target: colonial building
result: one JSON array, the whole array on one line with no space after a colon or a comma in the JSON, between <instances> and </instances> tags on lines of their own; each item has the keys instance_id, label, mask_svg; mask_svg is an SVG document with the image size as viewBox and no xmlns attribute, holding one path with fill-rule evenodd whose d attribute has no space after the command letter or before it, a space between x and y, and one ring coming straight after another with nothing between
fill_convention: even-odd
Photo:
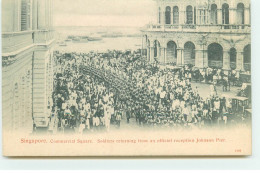
<instances>
[{"instance_id":1,"label":"colonial building","mask_svg":"<svg viewBox=\"0 0 260 173\"><path fill-rule=\"evenodd\" d=\"M51 98L53 87L53 51L54 39L52 11L52 0L2 0L2 102L3 124L4 130L15 131L21 131L22 130L31 131L33 126L33 122L38 126L46 126L47 118L49 115L49 109L51 105Z\"/></svg>"},{"instance_id":2,"label":"colonial building","mask_svg":"<svg viewBox=\"0 0 260 173\"><path fill-rule=\"evenodd\" d=\"M251 47L250 43L251 37L250 8L250 0L156 0L157 8L156 14L157 18L157 23L147 25L142 31L145 39L147 51L147 60L152 62L157 60L162 64L175 63L178 65L191 64L199 68L212 67L222 68L226 70L234 69L244 71L250 70L251 56Z\"/></svg>"}]
</instances>

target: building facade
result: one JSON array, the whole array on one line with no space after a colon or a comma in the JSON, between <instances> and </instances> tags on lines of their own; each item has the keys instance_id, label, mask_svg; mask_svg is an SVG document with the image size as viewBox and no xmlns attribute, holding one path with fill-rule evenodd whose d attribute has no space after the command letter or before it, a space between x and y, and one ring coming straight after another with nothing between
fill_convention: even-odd
<instances>
[{"instance_id":1,"label":"building facade","mask_svg":"<svg viewBox=\"0 0 260 173\"><path fill-rule=\"evenodd\" d=\"M13 131L20 131L24 130L28 132L32 130L34 124L37 126L47 126L47 120L52 102L53 78L53 54L54 36L52 10L52 0L2 0L2 102L3 126L4 130Z\"/></svg>"},{"instance_id":2,"label":"building facade","mask_svg":"<svg viewBox=\"0 0 260 173\"><path fill-rule=\"evenodd\" d=\"M147 60L153 62L156 60L162 64L176 64L178 65L191 64L199 68L212 67L221 68L225 70L229 70L250 71L251 61L251 39L250 6L250 0L156 0L156 4L157 23L148 25L142 29L145 45L147 49Z\"/></svg>"}]
</instances>

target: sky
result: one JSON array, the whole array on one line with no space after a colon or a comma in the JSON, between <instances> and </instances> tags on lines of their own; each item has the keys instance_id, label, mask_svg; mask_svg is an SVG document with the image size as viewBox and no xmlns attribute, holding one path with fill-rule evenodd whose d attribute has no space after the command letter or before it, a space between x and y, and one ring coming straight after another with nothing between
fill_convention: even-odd
<instances>
[{"instance_id":1,"label":"sky","mask_svg":"<svg viewBox=\"0 0 260 173\"><path fill-rule=\"evenodd\" d=\"M143 26L151 21L156 20L156 8L154 0L54 0L54 25L57 26L131 26L135 27L136 26L140 27Z\"/></svg>"}]
</instances>

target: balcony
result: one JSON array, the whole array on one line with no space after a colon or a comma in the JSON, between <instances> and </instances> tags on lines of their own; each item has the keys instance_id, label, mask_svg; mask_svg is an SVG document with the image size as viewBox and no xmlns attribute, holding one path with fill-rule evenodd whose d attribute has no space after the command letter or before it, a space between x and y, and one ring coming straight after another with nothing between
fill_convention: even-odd
<instances>
[{"instance_id":1,"label":"balcony","mask_svg":"<svg viewBox=\"0 0 260 173\"><path fill-rule=\"evenodd\" d=\"M52 30L38 30L34 32L34 37L33 35L34 41L34 43L37 44L47 44L54 39L54 32L56 31Z\"/></svg>"},{"instance_id":2,"label":"balcony","mask_svg":"<svg viewBox=\"0 0 260 173\"><path fill-rule=\"evenodd\" d=\"M220 33L218 32L225 33L250 33L251 31L251 25L230 25L226 24L214 25L197 25L191 24L175 25L171 25L167 24L163 25L159 24L149 24L144 28L141 30L146 31L155 31L161 32L159 31L168 32L174 31L179 32L213 32Z\"/></svg>"},{"instance_id":3,"label":"balcony","mask_svg":"<svg viewBox=\"0 0 260 173\"><path fill-rule=\"evenodd\" d=\"M2 55L5 56L9 56L17 54L14 52L18 52L19 50L26 49L31 46L33 45L33 39L32 34L33 36L33 31L24 31L20 32L10 32L2 33Z\"/></svg>"}]
</instances>

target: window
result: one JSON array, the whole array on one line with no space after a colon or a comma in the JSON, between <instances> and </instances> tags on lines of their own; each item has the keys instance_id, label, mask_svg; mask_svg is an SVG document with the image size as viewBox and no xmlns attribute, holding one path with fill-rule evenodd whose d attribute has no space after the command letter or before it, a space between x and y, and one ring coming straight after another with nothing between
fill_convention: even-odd
<instances>
[{"instance_id":1,"label":"window","mask_svg":"<svg viewBox=\"0 0 260 173\"><path fill-rule=\"evenodd\" d=\"M216 4L212 4L211 7L210 15L211 19L211 24L217 24L217 5Z\"/></svg>"},{"instance_id":2,"label":"window","mask_svg":"<svg viewBox=\"0 0 260 173\"><path fill-rule=\"evenodd\" d=\"M179 10L177 6L173 7L173 24L179 24Z\"/></svg>"},{"instance_id":3,"label":"window","mask_svg":"<svg viewBox=\"0 0 260 173\"><path fill-rule=\"evenodd\" d=\"M24 31L29 29L31 25L30 19L31 19L30 13L31 15L30 6L30 1L28 0L22 0L21 3L21 31Z\"/></svg>"},{"instance_id":4,"label":"window","mask_svg":"<svg viewBox=\"0 0 260 173\"><path fill-rule=\"evenodd\" d=\"M237 6L237 24L244 24L245 23L244 20L244 4L243 3L239 3Z\"/></svg>"},{"instance_id":5,"label":"window","mask_svg":"<svg viewBox=\"0 0 260 173\"><path fill-rule=\"evenodd\" d=\"M222 7L222 24L229 24L229 5L227 4L223 4Z\"/></svg>"},{"instance_id":6,"label":"window","mask_svg":"<svg viewBox=\"0 0 260 173\"><path fill-rule=\"evenodd\" d=\"M193 11L192 6L187 6L186 11L186 13L187 17L186 15L187 19L186 24L193 24Z\"/></svg>"},{"instance_id":7,"label":"window","mask_svg":"<svg viewBox=\"0 0 260 173\"><path fill-rule=\"evenodd\" d=\"M165 15L165 24L171 24L171 7L167 6L166 8Z\"/></svg>"}]
</instances>

